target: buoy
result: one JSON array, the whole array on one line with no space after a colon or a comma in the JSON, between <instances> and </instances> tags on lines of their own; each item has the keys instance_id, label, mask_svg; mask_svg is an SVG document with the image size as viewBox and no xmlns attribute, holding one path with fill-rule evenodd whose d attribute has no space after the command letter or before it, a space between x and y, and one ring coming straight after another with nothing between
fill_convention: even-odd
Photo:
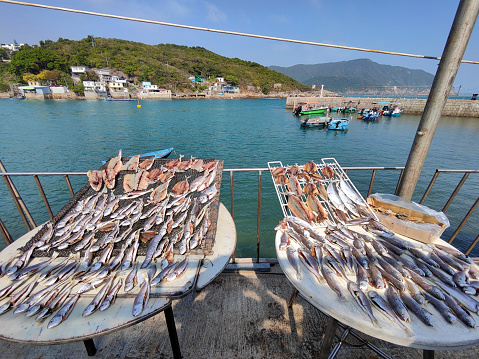
<instances>
[{"instance_id":1,"label":"buoy","mask_svg":"<svg viewBox=\"0 0 479 359\"><path fill-rule=\"evenodd\" d=\"M137 108L141 108L141 105L139 103L139 98L138 101Z\"/></svg>"}]
</instances>

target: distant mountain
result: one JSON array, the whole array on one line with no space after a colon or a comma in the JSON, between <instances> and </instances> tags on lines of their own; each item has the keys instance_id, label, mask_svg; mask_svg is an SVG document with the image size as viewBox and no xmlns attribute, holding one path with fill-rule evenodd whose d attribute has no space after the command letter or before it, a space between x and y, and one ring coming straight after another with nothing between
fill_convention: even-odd
<instances>
[{"instance_id":1,"label":"distant mountain","mask_svg":"<svg viewBox=\"0 0 479 359\"><path fill-rule=\"evenodd\" d=\"M308 85L315 85L319 86L324 85L326 89L333 91L342 92L349 90L363 90L368 87L395 86L401 87L408 86L431 86L435 76L422 70L414 70L398 66L382 65L367 59L358 59L354 60L310 65L299 64L290 67L270 66L269 69L279 72L296 80L301 83Z\"/></svg>"}]
</instances>

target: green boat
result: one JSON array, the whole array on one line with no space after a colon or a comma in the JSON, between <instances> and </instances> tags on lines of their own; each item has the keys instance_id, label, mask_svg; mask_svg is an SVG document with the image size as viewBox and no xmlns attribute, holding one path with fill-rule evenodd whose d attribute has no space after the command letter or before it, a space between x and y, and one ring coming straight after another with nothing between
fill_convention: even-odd
<instances>
[{"instance_id":1,"label":"green boat","mask_svg":"<svg viewBox=\"0 0 479 359\"><path fill-rule=\"evenodd\" d=\"M318 115L325 114L329 107L325 106L321 106L316 102L299 102L295 107L293 111L293 114L301 116L306 115Z\"/></svg>"}]
</instances>

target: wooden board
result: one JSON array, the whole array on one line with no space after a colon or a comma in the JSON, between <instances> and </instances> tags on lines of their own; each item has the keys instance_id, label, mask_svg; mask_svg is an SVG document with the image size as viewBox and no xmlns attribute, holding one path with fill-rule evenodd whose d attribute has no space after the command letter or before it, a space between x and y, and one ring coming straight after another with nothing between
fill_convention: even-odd
<instances>
[{"instance_id":1,"label":"wooden board","mask_svg":"<svg viewBox=\"0 0 479 359\"><path fill-rule=\"evenodd\" d=\"M216 234L213 249L213 254L205 256L204 260L199 272L196 287L197 290L201 290L214 280L224 269L227 265L236 247L236 230L233 218L224 205L220 202Z\"/></svg>"},{"instance_id":2,"label":"wooden board","mask_svg":"<svg viewBox=\"0 0 479 359\"><path fill-rule=\"evenodd\" d=\"M411 322L406 324L412 331L414 335L410 336L396 324L392 322L375 308L372 309L381 326L376 328L367 316L361 309L349 292L345 280L340 279L340 284L347 299L346 301L340 301L338 296L325 282L321 283L301 263L302 279L298 280L295 271L287 259L286 251L280 251L279 246L281 239L281 231L277 231L275 241L275 246L279 263L289 281L295 286L305 299L320 310L343 323L368 335L399 345L421 349L434 350L446 350L466 348L479 342L479 328L473 329L467 327L459 321L454 325L449 324L430 304L426 309L433 314L434 322L434 327L429 327L413 314L410 312ZM364 233L363 229L358 226L350 228ZM471 314L478 324L479 318L478 314ZM447 244L438 238L435 243ZM382 290L374 289L378 293L382 294ZM405 240L409 240L407 237L399 236ZM357 280L353 277L349 277L353 281Z\"/></svg>"}]
</instances>

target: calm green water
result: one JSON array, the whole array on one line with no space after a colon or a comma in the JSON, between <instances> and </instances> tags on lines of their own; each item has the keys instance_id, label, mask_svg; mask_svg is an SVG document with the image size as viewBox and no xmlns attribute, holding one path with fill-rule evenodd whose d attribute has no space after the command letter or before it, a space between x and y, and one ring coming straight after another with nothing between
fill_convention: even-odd
<instances>
[{"instance_id":1,"label":"calm green water","mask_svg":"<svg viewBox=\"0 0 479 359\"><path fill-rule=\"evenodd\" d=\"M198 100L142 101L139 109L136 102L79 101L36 101L0 100L0 158L9 172L80 172L100 168L100 161L115 156L120 148L126 156L174 146L175 152L171 157L182 155L224 160L224 168L238 168L267 167L267 161L281 161L285 164L302 163L332 156L343 166L404 166L421 116L403 115L398 118L382 118L376 123L365 123L353 117L347 132L337 132L314 128L301 128L298 121L285 106L285 100L222 100ZM442 118L437 131L413 200L419 201L436 168L461 169L479 169L479 119L457 118ZM237 173L234 178L235 218L238 235L237 256L254 256L256 252L258 173ZM261 257L274 257L274 227L282 217L269 173L263 171L261 219ZM472 174L447 213L452 225L442 237L449 239L479 194L479 175ZM15 177L14 181L38 225L49 219L33 179ZM26 230L3 182L0 186L0 217L14 238L24 234ZM441 175L425 204L440 211L460 179L462 175ZM70 199L64 182L46 177L40 177L54 214ZM479 233L479 214L475 213L453 244L464 250ZM394 193L399 171L378 173L373 192ZM349 172L350 177L364 196L367 192L371 172ZM224 172L220 200L230 209L229 174ZM73 188L78 191L86 182L87 178L72 177Z\"/></svg>"}]
</instances>

